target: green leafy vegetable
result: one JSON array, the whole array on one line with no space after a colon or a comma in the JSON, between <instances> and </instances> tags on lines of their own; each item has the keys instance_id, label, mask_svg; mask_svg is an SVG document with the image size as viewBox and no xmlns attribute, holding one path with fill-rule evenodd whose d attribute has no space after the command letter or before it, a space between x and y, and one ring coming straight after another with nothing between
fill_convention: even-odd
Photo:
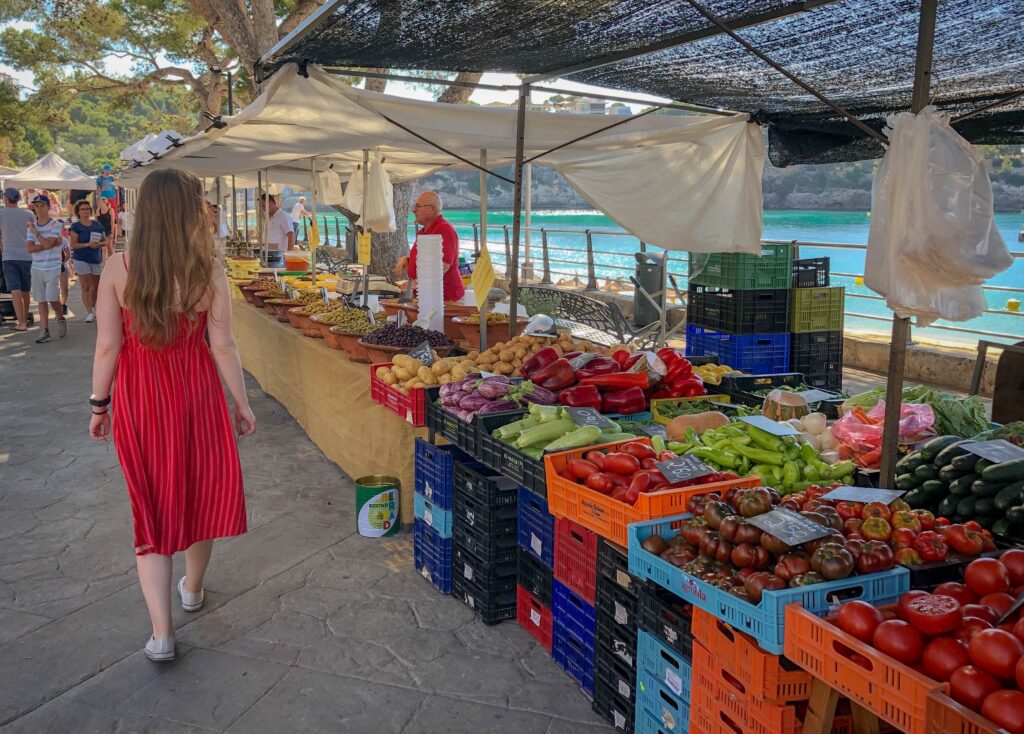
<instances>
[{"instance_id":1,"label":"green leafy vegetable","mask_svg":"<svg viewBox=\"0 0 1024 734\"><path fill-rule=\"evenodd\" d=\"M988 429L989 423L986 417L984 402L976 396L963 397L924 386L905 387L901 398L905 404L927 404L931 406L936 417L935 430L939 435L953 435L968 438ZM879 387L854 396L843 403L844 412L856 406L869 410L885 397L886 388Z\"/></svg>"}]
</instances>

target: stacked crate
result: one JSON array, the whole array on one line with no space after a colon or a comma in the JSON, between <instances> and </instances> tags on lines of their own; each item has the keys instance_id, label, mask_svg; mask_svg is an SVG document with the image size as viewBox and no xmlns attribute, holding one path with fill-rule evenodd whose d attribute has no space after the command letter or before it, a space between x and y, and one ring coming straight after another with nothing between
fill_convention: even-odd
<instances>
[{"instance_id":1,"label":"stacked crate","mask_svg":"<svg viewBox=\"0 0 1024 734\"><path fill-rule=\"evenodd\" d=\"M459 463L455 468L452 519L452 594L462 600L480 616L485 624L493 624L516 617L517 574L518 570L517 547L517 520L518 486L515 482L492 471L480 463Z\"/></svg>"},{"instance_id":2,"label":"stacked crate","mask_svg":"<svg viewBox=\"0 0 1024 734\"><path fill-rule=\"evenodd\" d=\"M518 489L518 546L517 621L551 653L552 647L553 625L553 611L554 517L549 514L546 499L521 486Z\"/></svg>"},{"instance_id":3,"label":"stacked crate","mask_svg":"<svg viewBox=\"0 0 1024 734\"><path fill-rule=\"evenodd\" d=\"M452 566L452 507L455 467L459 462L468 460L468 456L454 446L437 446L417 438L415 444L414 477L414 568L440 591L447 594L451 592Z\"/></svg>"},{"instance_id":4,"label":"stacked crate","mask_svg":"<svg viewBox=\"0 0 1024 734\"><path fill-rule=\"evenodd\" d=\"M553 631L552 654L555 661L578 682L583 690L592 696L594 689L594 661L596 626L595 600L596 596L597 534L565 518L556 518L555 525L553 599Z\"/></svg>"},{"instance_id":5,"label":"stacked crate","mask_svg":"<svg viewBox=\"0 0 1024 734\"><path fill-rule=\"evenodd\" d=\"M829 272L828 257L794 261L792 302L790 371L804 374L804 382L813 387L830 390L842 390L843 340L845 287L829 287Z\"/></svg>"},{"instance_id":6,"label":"stacked crate","mask_svg":"<svg viewBox=\"0 0 1024 734\"><path fill-rule=\"evenodd\" d=\"M659 586L651 583L640 583L638 597L637 693L635 734L686 733L689 725L691 659L693 642L691 627L693 607ZM690 731L699 731L694 727L690 727Z\"/></svg>"}]
</instances>

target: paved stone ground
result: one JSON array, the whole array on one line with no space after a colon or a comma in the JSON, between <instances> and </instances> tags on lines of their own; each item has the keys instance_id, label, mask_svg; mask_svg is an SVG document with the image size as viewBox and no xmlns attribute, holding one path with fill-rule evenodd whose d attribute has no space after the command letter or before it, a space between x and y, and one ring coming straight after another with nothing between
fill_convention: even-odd
<instances>
[{"instance_id":1,"label":"paved stone ground","mask_svg":"<svg viewBox=\"0 0 1024 734\"><path fill-rule=\"evenodd\" d=\"M207 604L200 614L176 613L178 660L170 665L151 664L140 652L150 630L134 567L129 505L113 447L92 443L86 432L94 328L74 317L66 340L35 346L36 331L0 334L0 731L14 733L174 732L404 734L495 731L522 734L563 734L607 730L573 682L515 622L486 627L462 603L440 595L413 571L410 539L375 541L356 536L351 481L321 454L283 408L250 381L250 398L259 422L258 435L241 442L249 518L247 535L218 543L207 579Z\"/></svg>"}]
</instances>

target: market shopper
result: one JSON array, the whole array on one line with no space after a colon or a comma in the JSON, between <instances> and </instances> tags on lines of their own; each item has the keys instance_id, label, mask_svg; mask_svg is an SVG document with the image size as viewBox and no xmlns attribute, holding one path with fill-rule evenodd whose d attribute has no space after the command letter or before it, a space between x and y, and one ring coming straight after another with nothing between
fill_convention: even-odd
<instances>
[{"instance_id":1,"label":"market shopper","mask_svg":"<svg viewBox=\"0 0 1024 734\"><path fill-rule=\"evenodd\" d=\"M31 291L31 278L32 256L27 247L28 228L34 217L31 210L17 206L21 196L16 188L6 188L3 193L3 208L0 208L0 251L2 255L4 279L11 294L17 322L11 329L21 332L27 331Z\"/></svg>"},{"instance_id":2,"label":"market shopper","mask_svg":"<svg viewBox=\"0 0 1024 734\"><path fill-rule=\"evenodd\" d=\"M413 207L415 220L422 227L417 233L417 242L420 235L441 235L442 241L443 301L458 301L463 297L465 290L458 265L459 253L459 244L458 235L454 227L442 216L443 204L437 192L428 191L420 194ZM396 266L396 273L400 278L405 274L414 281L417 277L417 244L414 243L408 256L400 258Z\"/></svg>"},{"instance_id":3,"label":"market shopper","mask_svg":"<svg viewBox=\"0 0 1024 734\"><path fill-rule=\"evenodd\" d=\"M266 266L271 267L284 267L284 251L295 249L295 234L292 227L291 219L287 212L278 207L275 196L270 194L264 194L260 204L261 215L265 210L269 216L266 238L268 254Z\"/></svg>"},{"instance_id":4,"label":"market shopper","mask_svg":"<svg viewBox=\"0 0 1024 734\"><path fill-rule=\"evenodd\" d=\"M114 243L119 232L119 226L117 213L113 205L113 199L101 197L98 200L98 209L95 217L103 227L107 235L106 246L106 253L108 257L114 254Z\"/></svg>"},{"instance_id":5,"label":"market shopper","mask_svg":"<svg viewBox=\"0 0 1024 734\"><path fill-rule=\"evenodd\" d=\"M140 582L152 624L152 635L143 649L151 661L170 661L175 655L172 615L172 554L185 551L185 574L176 585L184 611L197 612L204 603L203 581L215 538L240 535L247 530L240 461L218 369L235 403L234 426L241 436L255 431L255 419L249 407L238 353L232 333L230 294L225 272L215 258L199 179L182 171L168 169L152 172L140 185L135 223L128 251L112 257L100 282L98 302L98 332L92 383L90 435L97 440L109 440L113 413L113 438L129 491L134 527L134 545Z\"/></svg>"},{"instance_id":6,"label":"market shopper","mask_svg":"<svg viewBox=\"0 0 1024 734\"><path fill-rule=\"evenodd\" d=\"M38 305L42 333L35 343L44 343L50 341L49 320L49 307L53 308L57 323L56 331L59 339L67 335L67 322L61 307L60 296L60 278L64 248L63 223L50 215L50 198L43 195L37 195L32 203L35 211L35 219L28 224L27 249L32 255L31 277L32 281L32 294Z\"/></svg>"},{"instance_id":7,"label":"market shopper","mask_svg":"<svg viewBox=\"0 0 1024 734\"><path fill-rule=\"evenodd\" d=\"M298 234L301 222L303 218L308 218L312 216L311 212L305 208L306 200L306 196L300 196L297 202L293 207L291 211L292 225L296 240L298 239Z\"/></svg>"},{"instance_id":8,"label":"market shopper","mask_svg":"<svg viewBox=\"0 0 1024 734\"><path fill-rule=\"evenodd\" d=\"M87 200L77 202L74 209L77 221L70 225L70 245L72 249L75 270L81 286L81 296L86 312L85 322L95 322L95 307L98 285L104 262L103 251L106 245L106 231L99 221L92 218L93 213L91 205Z\"/></svg>"}]
</instances>

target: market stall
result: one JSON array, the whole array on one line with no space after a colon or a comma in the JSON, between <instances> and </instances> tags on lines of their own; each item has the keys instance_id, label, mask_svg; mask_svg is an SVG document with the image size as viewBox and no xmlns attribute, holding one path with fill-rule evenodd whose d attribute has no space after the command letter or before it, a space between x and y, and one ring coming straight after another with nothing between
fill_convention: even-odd
<instances>
[{"instance_id":1,"label":"market stall","mask_svg":"<svg viewBox=\"0 0 1024 734\"><path fill-rule=\"evenodd\" d=\"M19 172L5 178L5 186L21 189L31 188L61 190L79 189L92 191L96 185L96 179L54 153L48 153L32 164L24 168Z\"/></svg>"}]
</instances>

